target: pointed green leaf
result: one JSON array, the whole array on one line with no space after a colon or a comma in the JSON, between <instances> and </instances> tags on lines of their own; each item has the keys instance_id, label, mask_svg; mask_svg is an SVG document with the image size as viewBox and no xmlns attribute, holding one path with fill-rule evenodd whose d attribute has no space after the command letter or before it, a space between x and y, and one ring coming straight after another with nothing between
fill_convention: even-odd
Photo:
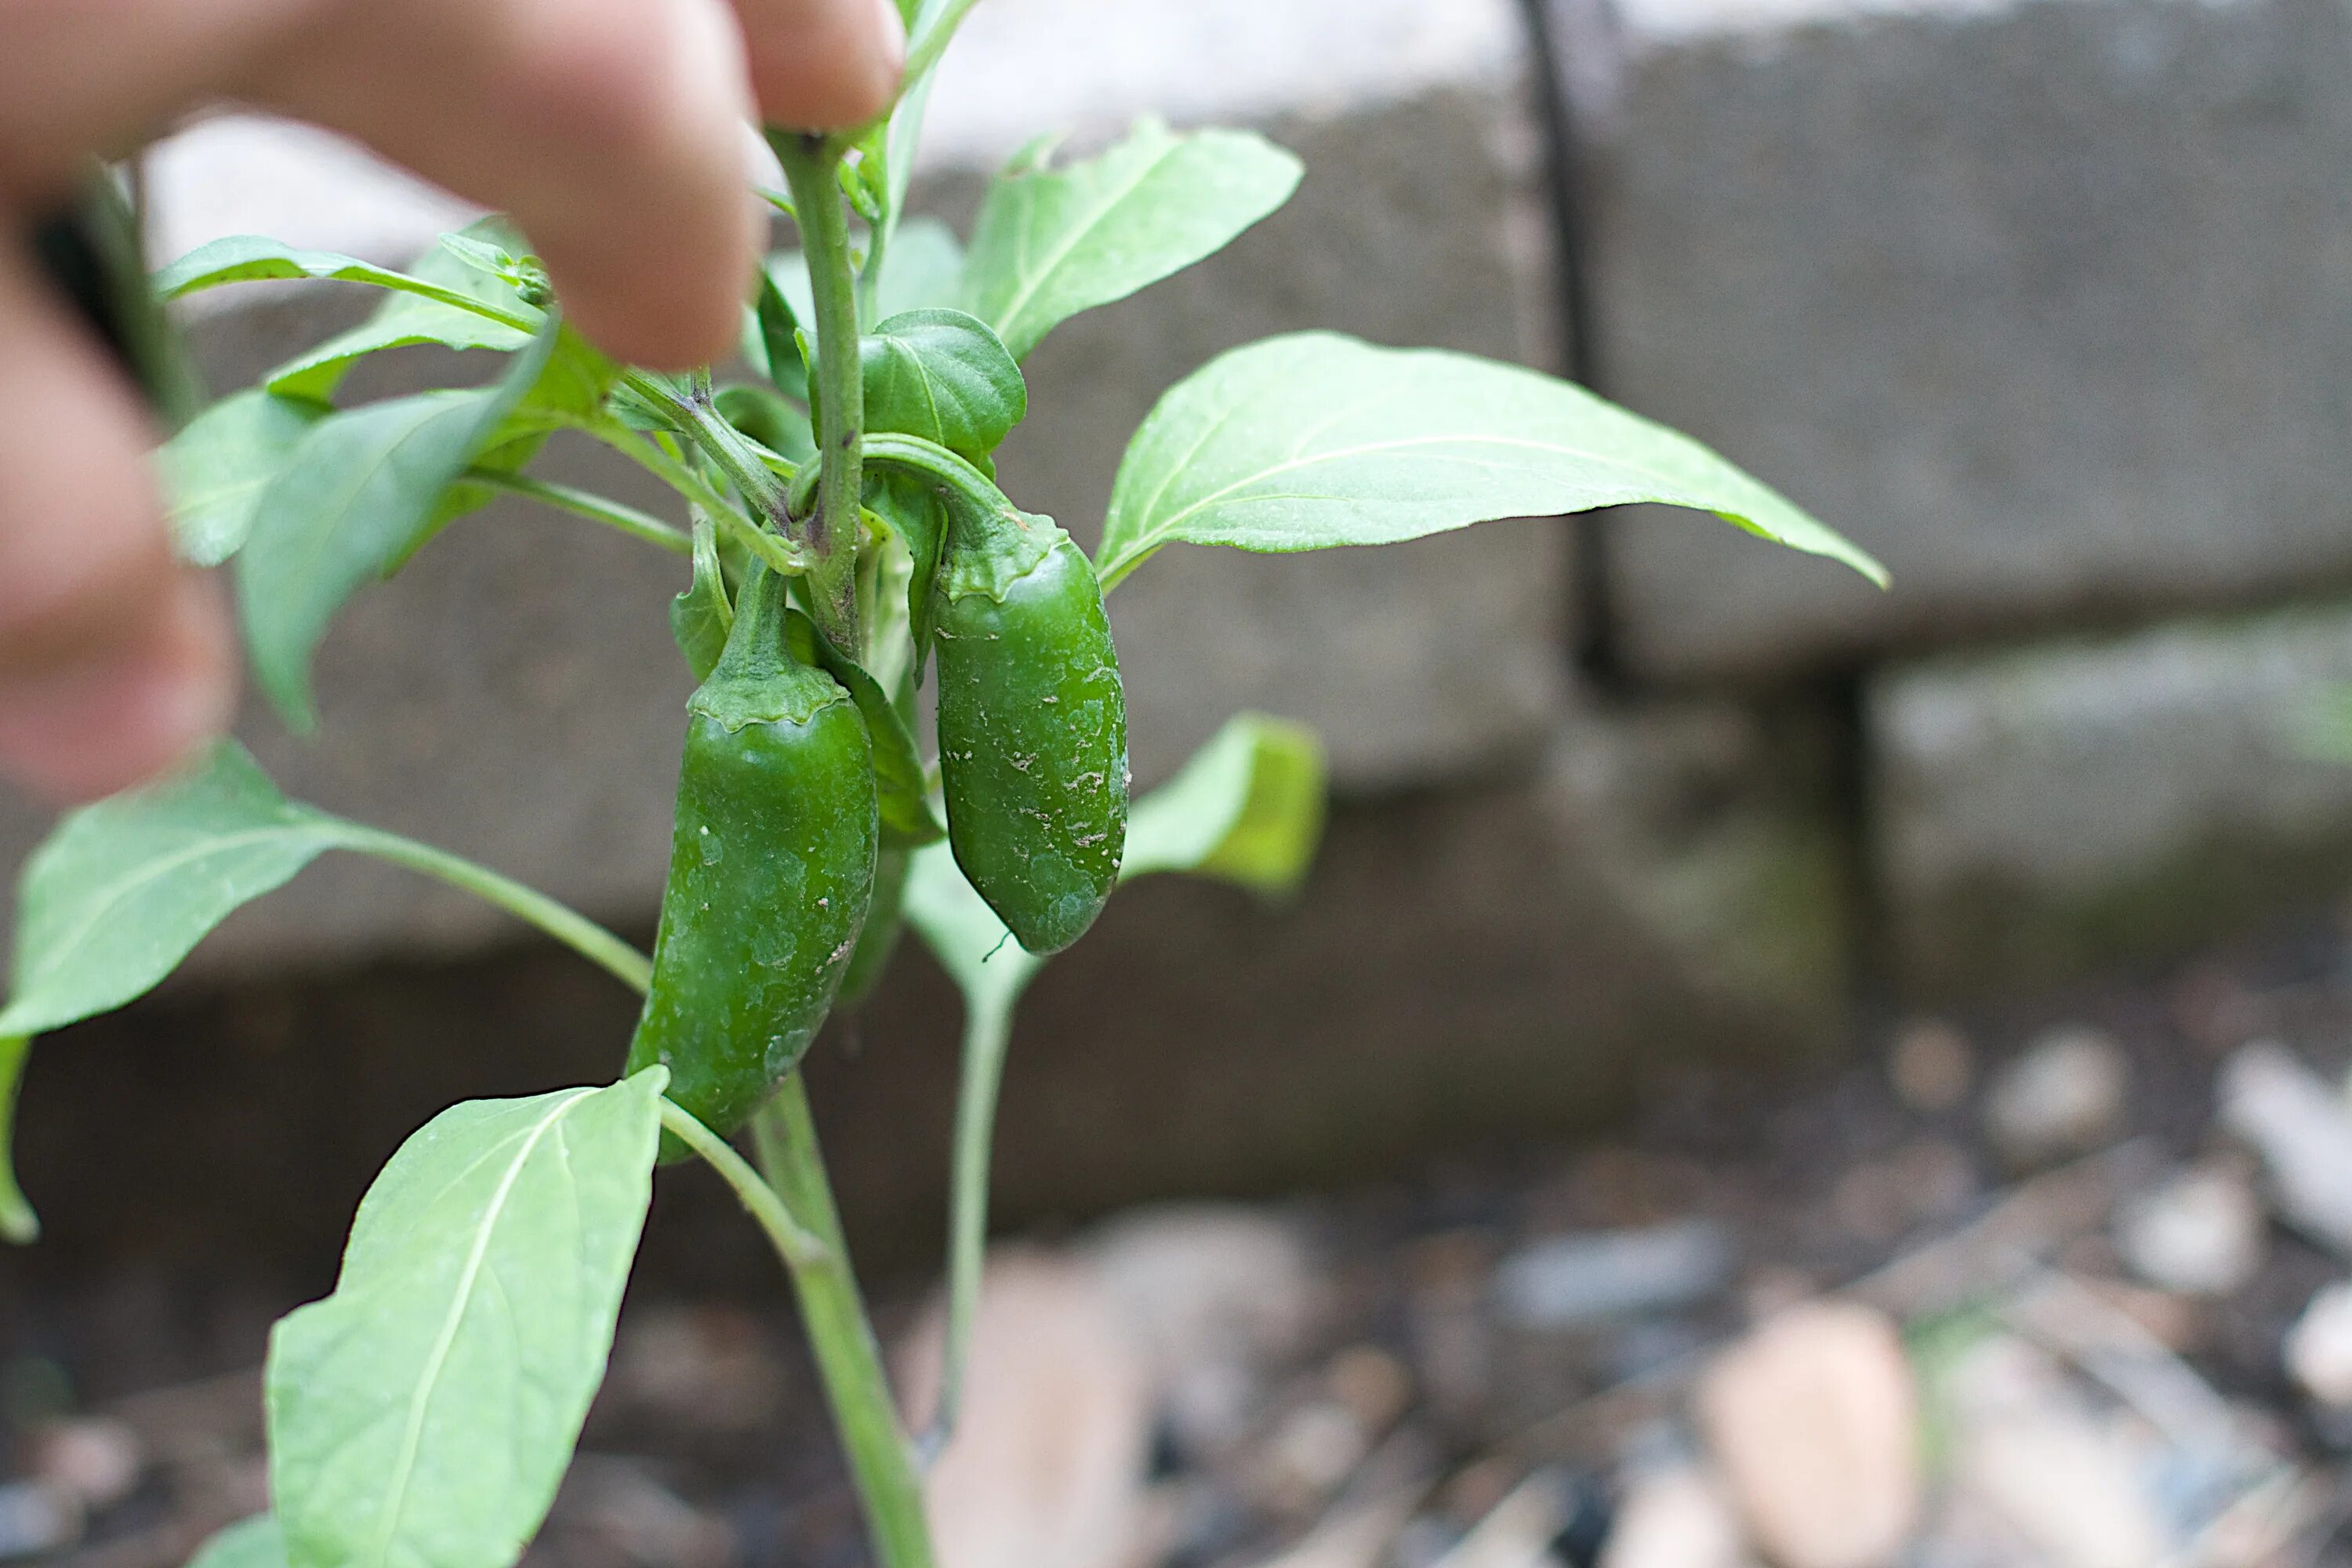
<instances>
[{"instance_id":1,"label":"pointed green leaf","mask_svg":"<svg viewBox=\"0 0 2352 1568\"><path fill-rule=\"evenodd\" d=\"M1124 141L1095 159L1060 171L1025 168L1022 160L992 182L974 227L965 269L965 307L992 327L1016 359L1024 359L1053 326L1075 314L1114 301L1211 255L1286 201L1302 172L1295 156L1252 133L1215 129L1178 136L1157 120L1145 120Z\"/></svg>"},{"instance_id":2,"label":"pointed green leaf","mask_svg":"<svg viewBox=\"0 0 2352 1568\"><path fill-rule=\"evenodd\" d=\"M201 413L161 448L156 458L162 488L169 504L175 545L183 559L200 566L216 566L235 554L247 538L261 493L285 465L303 435L328 411L324 405L278 396L255 387L226 397Z\"/></svg>"},{"instance_id":3,"label":"pointed green leaf","mask_svg":"<svg viewBox=\"0 0 2352 1568\"><path fill-rule=\"evenodd\" d=\"M545 1518L606 1364L618 1309L649 1200L666 1068L653 1068L609 1088L460 1104L435 1118L395 1153L361 1204L334 1294L285 1318L273 1332L266 1374L272 1492L291 1568L509 1568Z\"/></svg>"},{"instance_id":4,"label":"pointed green leaf","mask_svg":"<svg viewBox=\"0 0 2352 1568\"><path fill-rule=\"evenodd\" d=\"M1026 415L1026 387L1017 364L993 332L978 319L958 310L927 309L890 317L860 339L866 428L922 437L975 462L982 462Z\"/></svg>"},{"instance_id":5,"label":"pointed green leaf","mask_svg":"<svg viewBox=\"0 0 2352 1568\"><path fill-rule=\"evenodd\" d=\"M1307 332L1273 338L1221 355L1165 395L1132 440L1117 479L1097 562L1108 588L1167 543L1188 542L1279 552L1398 542L1494 519L1548 516L1637 501L1655 501L1715 512L1754 535L1842 562L1883 584L1884 569L1844 539L1699 444L1567 383L1524 368L1442 351L1386 349L1337 334Z\"/></svg>"},{"instance_id":6,"label":"pointed green leaf","mask_svg":"<svg viewBox=\"0 0 2352 1568\"><path fill-rule=\"evenodd\" d=\"M272 372L266 383L271 392L319 401L330 400L346 371L361 358L392 348L433 343L455 349L520 350L529 345L545 314L509 281L479 268L447 247L436 247L415 263L412 278L434 289L434 294L395 293L369 321L317 346ZM502 218L487 218L463 231L463 237L504 250L520 248L520 238Z\"/></svg>"},{"instance_id":7,"label":"pointed green leaf","mask_svg":"<svg viewBox=\"0 0 2352 1568\"><path fill-rule=\"evenodd\" d=\"M273 1514L261 1513L233 1523L213 1535L189 1562L186 1568L289 1568L284 1539Z\"/></svg>"},{"instance_id":8,"label":"pointed green leaf","mask_svg":"<svg viewBox=\"0 0 2352 1568\"><path fill-rule=\"evenodd\" d=\"M28 1036L0 1037L0 1240L21 1245L37 1240L40 1227L38 1218L21 1190L15 1173L13 1154L15 1117L21 1079L31 1043Z\"/></svg>"},{"instance_id":9,"label":"pointed green leaf","mask_svg":"<svg viewBox=\"0 0 2352 1568\"><path fill-rule=\"evenodd\" d=\"M356 282L454 303L453 292L444 281L385 268L339 253L290 247L264 236L229 236L207 243L156 271L152 281L159 297L169 300L226 284L257 280L328 279Z\"/></svg>"},{"instance_id":10,"label":"pointed green leaf","mask_svg":"<svg viewBox=\"0 0 2352 1568\"><path fill-rule=\"evenodd\" d=\"M1234 717L1166 784L1138 803L1131 816L1120 874L1122 881L1154 872L1184 872L1229 880L1267 894L1287 891L1305 875L1320 837L1326 805L1326 766L1322 744L1312 729L1268 716L1246 712Z\"/></svg>"},{"instance_id":11,"label":"pointed green leaf","mask_svg":"<svg viewBox=\"0 0 2352 1568\"><path fill-rule=\"evenodd\" d=\"M433 392L376 403L331 416L310 429L258 502L250 536L238 559L239 609L257 679L292 728L307 731L317 721L309 672L311 654L332 617L355 590L392 570L449 517L443 505L450 489L499 433L502 424L538 381L558 338L543 331L532 352L517 357L500 382L485 389Z\"/></svg>"},{"instance_id":12,"label":"pointed green leaf","mask_svg":"<svg viewBox=\"0 0 2352 1568\"><path fill-rule=\"evenodd\" d=\"M27 862L21 881L10 1000L0 1015L0 1037L32 1036L123 1005L158 983L221 920L246 902L283 884L341 837L345 828L334 819L287 801L242 749L224 741L200 764L153 785L118 795L69 814Z\"/></svg>"},{"instance_id":13,"label":"pointed green leaf","mask_svg":"<svg viewBox=\"0 0 2352 1568\"><path fill-rule=\"evenodd\" d=\"M719 661L733 623L733 611L725 583L713 523L698 515L693 525L692 574L688 587L674 598L669 613L674 639L698 682L708 679Z\"/></svg>"},{"instance_id":14,"label":"pointed green leaf","mask_svg":"<svg viewBox=\"0 0 2352 1568\"><path fill-rule=\"evenodd\" d=\"M919 310L957 305L962 296L963 250L953 230L946 223L928 216L905 218L896 228L885 256L877 294L877 314L884 319Z\"/></svg>"}]
</instances>

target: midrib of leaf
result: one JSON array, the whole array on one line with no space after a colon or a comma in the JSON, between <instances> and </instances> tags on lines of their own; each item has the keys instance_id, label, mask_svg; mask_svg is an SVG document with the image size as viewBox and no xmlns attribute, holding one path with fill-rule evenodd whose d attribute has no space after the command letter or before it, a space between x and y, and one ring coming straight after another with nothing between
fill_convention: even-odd
<instances>
[{"instance_id":1,"label":"midrib of leaf","mask_svg":"<svg viewBox=\"0 0 2352 1568\"><path fill-rule=\"evenodd\" d=\"M1040 289L1099 224L1183 145L1181 140L1171 140L1124 185L1118 188L1077 226L1016 290L999 318L1008 328L1014 324ZM1031 227L1025 222L1018 232L1021 239L1020 255L1024 263ZM1033 219L1037 209L1034 201L1029 207Z\"/></svg>"},{"instance_id":2,"label":"midrib of leaf","mask_svg":"<svg viewBox=\"0 0 2352 1568\"><path fill-rule=\"evenodd\" d=\"M68 940L51 943L50 952L70 957L100 922L135 891L168 873L207 858L307 829L327 830L320 847L330 847L332 840L331 828L341 826L334 819L322 816L312 819L296 819L211 839L156 860L143 863L133 875L111 885L84 919L71 930ZM32 993L55 972L55 958L47 968L27 976L21 990Z\"/></svg>"},{"instance_id":3,"label":"midrib of leaf","mask_svg":"<svg viewBox=\"0 0 2352 1568\"><path fill-rule=\"evenodd\" d=\"M1149 534L1139 535L1139 542L1173 530L1187 518L1244 489L1290 471L1356 457L1400 451L1423 446L1459 443L1527 449L1541 453L1608 464L1661 490L1656 500L1680 500L1683 487L1641 463L1580 447L1523 438L1449 434L1437 436L1399 438L1325 451L1274 464L1235 480L1183 507L1152 526ZM1454 460L1491 468L1507 467L1465 456ZM1307 495L1295 498L1351 501L1356 497Z\"/></svg>"},{"instance_id":4,"label":"midrib of leaf","mask_svg":"<svg viewBox=\"0 0 2352 1568\"><path fill-rule=\"evenodd\" d=\"M497 1223L529 1156L547 1131L579 1101L596 1091L583 1089L551 1107L546 1117L529 1131L483 1215L447 1313L411 1400L400 1453L394 1470L383 1522L367 1562L379 1565L388 1563L388 1552L404 1510L427 1408L466 1311Z\"/></svg>"}]
</instances>

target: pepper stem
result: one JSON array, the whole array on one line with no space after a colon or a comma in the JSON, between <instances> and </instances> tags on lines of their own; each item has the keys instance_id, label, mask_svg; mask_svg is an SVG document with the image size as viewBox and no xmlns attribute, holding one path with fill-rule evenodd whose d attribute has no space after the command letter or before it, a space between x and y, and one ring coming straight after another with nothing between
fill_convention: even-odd
<instances>
[{"instance_id":1,"label":"pepper stem","mask_svg":"<svg viewBox=\"0 0 2352 1568\"><path fill-rule=\"evenodd\" d=\"M800 527L812 563L806 581L812 616L837 648L863 657L855 582L863 481L864 408L856 271L851 259L845 200L839 183L840 142L820 135L776 130L769 137L791 190L809 272L815 310L815 427L820 440L814 510Z\"/></svg>"}]
</instances>

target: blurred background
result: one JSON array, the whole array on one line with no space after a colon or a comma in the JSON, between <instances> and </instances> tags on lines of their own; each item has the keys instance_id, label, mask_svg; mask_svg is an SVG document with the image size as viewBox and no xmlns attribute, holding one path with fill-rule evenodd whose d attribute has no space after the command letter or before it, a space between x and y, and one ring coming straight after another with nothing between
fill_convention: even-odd
<instances>
[{"instance_id":1,"label":"blurred background","mask_svg":"<svg viewBox=\"0 0 2352 1568\"><path fill-rule=\"evenodd\" d=\"M2352 1438L2351 722L2330 719L2352 674L2352 9L2324 0L984 0L943 68L917 204L962 229L990 168L1048 129L1091 151L1141 114L1258 127L1307 163L1291 205L1200 269L1068 324L1030 363L1034 416L1000 458L1006 490L1092 544L1125 438L1167 385L1225 346L1299 326L1463 349L1558 371L1714 445L1885 561L1894 590L1664 510L1502 523L1398 548L1278 559L1172 550L1113 597L1143 788L1244 707L1309 721L1331 748L1336 813L1318 871L1287 907L1161 879L1129 890L1024 1004L1003 1103L994 1195L1010 1234L971 1427L938 1484L950 1568L1530 1568L2352 1563L2339 1453ZM390 1150L445 1103L609 1075L635 1009L604 977L441 888L344 858L233 919L157 996L40 1044L23 1090L18 1160L48 1234L0 1261L0 1407L14 1433L0 1556L162 1568L258 1498L254 1376L269 1320L329 1286L352 1205ZM257 704L240 730L289 794L468 854L647 938L666 864L684 672L665 620L676 563L509 503L468 522L346 614L321 652L322 733L298 744ZM590 1451L536 1556L551 1563L857 1563L857 1536L770 1260L713 1180L667 1176ZM957 1013L953 991L910 941L882 998L829 1028L810 1073L859 1256L915 1363L941 1229ZM241 231L403 263L468 213L339 142L232 116L191 128L148 160L155 257ZM361 292L263 285L205 295L188 323L213 385L232 388L365 311ZM446 369L425 355L371 365L357 391L404 391ZM0 867L21 863L47 820L0 799Z\"/></svg>"}]
</instances>

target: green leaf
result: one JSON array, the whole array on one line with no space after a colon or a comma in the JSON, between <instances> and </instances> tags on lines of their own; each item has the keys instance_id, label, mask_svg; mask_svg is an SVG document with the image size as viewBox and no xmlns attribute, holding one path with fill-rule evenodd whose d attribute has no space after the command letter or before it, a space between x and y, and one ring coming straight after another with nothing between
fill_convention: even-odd
<instances>
[{"instance_id":1,"label":"green leaf","mask_svg":"<svg viewBox=\"0 0 2352 1568\"><path fill-rule=\"evenodd\" d=\"M965 275L965 308L992 326L1016 359L1024 359L1053 326L1075 314L1117 300L1211 255L1287 200L1302 172L1295 156L1252 133L1215 129L1178 136L1157 120L1145 120L1124 141L1095 159L1061 171L1024 169L1021 161L992 182L975 224Z\"/></svg>"},{"instance_id":2,"label":"green leaf","mask_svg":"<svg viewBox=\"0 0 2352 1568\"><path fill-rule=\"evenodd\" d=\"M40 1227L38 1218L24 1194L15 1174L13 1157L14 1127L18 1092L31 1042L27 1035L0 1038L0 1240L21 1245L37 1240Z\"/></svg>"},{"instance_id":3,"label":"green leaf","mask_svg":"<svg viewBox=\"0 0 2352 1568\"><path fill-rule=\"evenodd\" d=\"M394 570L449 518L444 499L537 383L559 339L543 331L532 352L517 357L500 382L485 389L432 392L376 403L331 416L310 429L258 502L250 535L238 561L240 611L257 681L293 729L307 732L317 721L309 670L311 654L334 615L358 587Z\"/></svg>"},{"instance_id":4,"label":"green leaf","mask_svg":"<svg viewBox=\"0 0 2352 1568\"><path fill-rule=\"evenodd\" d=\"M787 631L794 654L803 663L819 666L846 689L866 721L871 743L881 823L881 845L884 849L903 849L935 844L946 836L930 807L920 754L902 717L872 675L828 642L809 617L795 609L788 614Z\"/></svg>"},{"instance_id":5,"label":"green leaf","mask_svg":"<svg viewBox=\"0 0 2352 1568\"><path fill-rule=\"evenodd\" d=\"M1131 816L1120 875L1122 881L1154 872L1185 872L1223 879L1268 894L1291 890L1306 873L1320 838L1326 806L1326 759L1318 736L1307 727L1262 714L1235 715L1168 783L1138 803Z\"/></svg>"},{"instance_id":6,"label":"green leaf","mask_svg":"<svg viewBox=\"0 0 2352 1568\"><path fill-rule=\"evenodd\" d=\"M319 401L330 400L346 371L361 358L392 348L434 343L454 349L520 350L530 344L545 314L506 279L483 269L447 247L439 247L418 258L413 279L437 290L433 296L407 293L394 295L367 321L311 349L272 372L265 383L271 392ZM504 250L520 247L520 237L503 219L492 217L467 227L461 237Z\"/></svg>"},{"instance_id":7,"label":"green leaf","mask_svg":"<svg viewBox=\"0 0 2352 1568\"><path fill-rule=\"evenodd\" d=\"M1097 562L1107 589L1167 543L1189 542L1276 552L1394 542L1499 518L1549 516L1642 500L1713 511L1756 535L1842 562L1883 585L1884 569L1844 539L1695 441L1610 404L1567 382L1516 366L1440 351L1387 349L1333 333L1309 332L1272 338L1221 355L1165 395L1130 443L1115 484Z\"/></svg>"},{"instance_id":8,"label":"green leaf","mask_svg":"<svg viewBox=\"0 0 2352 1568\"><path fill-rule=\"evenodd\" d=\"M886 318L929 308L955 306L961 298L964 258L962 247L953 230L942 221L927 216L905 218L896 228L885 255L877 291L877 315Z\"/></svg>"},{"instance_id":9,"label":"green leaf","mask_svg":"<svg viewBox=\"0 0 2352 1568\"><path fill-rule=\"evenodd\" d=\"M725 583L713 523L698 515L693 525L692 574L688 586L673 599L669 613L673 637L698 682L707 679L719 662L733 622L733 611Z\"/></svg>"},{"instance_id":10,"label":"green leaf","mask_svg":"<svg viewBox=\"0 0 2352 1568\"><path fill-rule=\"evenodd\" d=\"M982 461L1026 416L1025 383L1011 354L986 324L961 310L928 309L890 317L860 339L866 428L926 437L977 463Z\"/></svg>"},{"instance_id":11,"label":"green leaf","mask_svg":"<svg viewBox=\"0 0 2352 1568\"><path fill-rule=\"evenodd\" d=\"M427 298L449 299L451 291L444 282L385 268L339 253L294 247L263 236L229 236L206 243L155 272L152 282L160 298L172 300L226 284L257 280L330 279L362 283Z\"/></svg>"},{"instance_id":12,"label":"green leaf","mask_svg":"<svg viewBox=\"0 0 2352 1568\"><path fill-rule=\"evenodd\" d=\"M162 488L168 500L175 544L182 558L198 566L216 566L235 554L248 536L261 493L285 465L301 437L327 411L324 405L277 396L259 387L226 396L201 413L160 449L156 457Z\"/></svg>"},{"instance_id":13,"label":"green leaf","mask_svg":"<svg viewBox=\"0 0 2352 1568\"><path fill-rule=\"evenodd\" d=\"M233 1523L213 1535L189 1562L186 1568L289 1568L285 1542L274 1515L264 1512Z\"/></svg>"},{"instance_id":14,"label":"green leaf","mask_svg":"<svg viewBox=\"0 0 2352 1568\"><path fill-rule=\"evenodd\" d=\"M1006 1020L1023 991L1047 961L1024 949L969 883L954 861L951 847L941 842L917 851L912 858L905 897L906 920L919 934L963 995L968 1013L978 1018Z\"/></svg>"},{"instance_id":15,"label":"green leaf","mask_svg":"<svg viewBox=\"0 0 2352 1568\"><path fill-rule=\"evenodd\" d=\"M746 340L747 356L778 391L806 399L808 374L797 342L800 315L782 289L779 271L785 259L780 256L761 267L759 289L750 310ZM801 282L806 283L804 261L801 261ZM788 253L797 262L797 253Z\"/></svg>"},{"instance_id":16,"label":"green leaf","mask_svg":"<svg viewBox=\"0 0 2352 1568\"><path fill-rule=\"evenodd\" d=\"M445 1111L403 1144L361 1203L334 1294L289 1314L273 1331L266 1373L272 1495L292 1568L509 1568L550 1507L608 1358L618 1307L647 1210L666 1068L651 1068L609 1088L568 1089L525 1100L468 1101Z\"/></svg>"},{"instance_id":17,"label":"green leaf","mask_svg":"<svg viewBox=\"0 0 2352 1568\"><path fill-rule=\"evenodd\" d=\"M21 883L10 1001L0 1012L0 1037L35 1035L121 1005L153 986L229 912L289 880L320 854L342 843L347 825L285 799L240 746L223 741L196 766L150 786L120 795L68 815L26 863Z\"/></svg>"},{"instance_id":18,"label":"green leaf","mask_svg":"<svg viewBox=\"0 0 2352 1568\"><path fill-rule=\"evenodd\" d=\"M815 456L814 439L806 410L768 386L740 383L717 389L713 402L718 414L736 429L797 465Z\"/></svg>"}]
</instances>

